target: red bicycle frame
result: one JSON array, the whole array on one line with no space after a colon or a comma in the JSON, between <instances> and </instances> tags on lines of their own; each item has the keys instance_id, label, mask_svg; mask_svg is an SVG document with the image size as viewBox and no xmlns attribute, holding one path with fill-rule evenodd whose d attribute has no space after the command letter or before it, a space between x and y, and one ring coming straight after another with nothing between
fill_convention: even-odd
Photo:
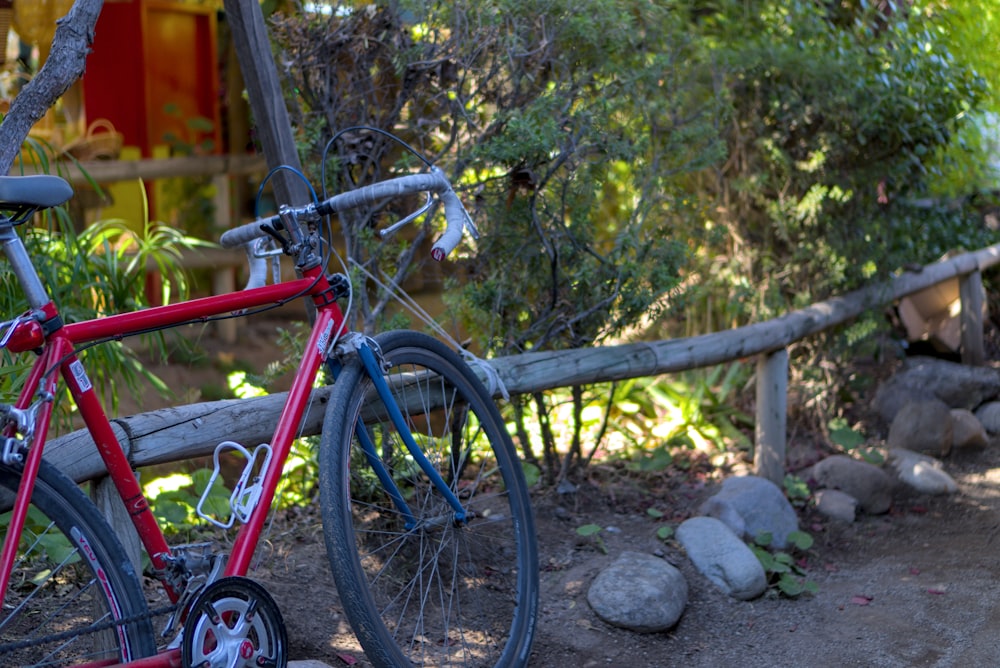
<instances>
[{"instance_id":1,"label":"red bicycle frame","mask_svg":"<svg viewBox=\"0 0 1000 668\"><path fill-rule=\"evenodd\" d=\"M58 322L58 313L52 301L42 307L43 318L26 318L12 327L6 346L13 352L42 349L16 402L17 409L27 410L41 397L33 435L24 464L24 472L0 558L0 591L7 590L51 418L58 377L54 372L58 368L106 466L109 475L157 572L165 572L170 549L149 507L128 460L116 438L107 415L75 349L81 345L201 321L217 316L284 302L303 296L310 297L318 310L312 331L270 444L273 453L271 463L263 476L261 497L246 523L239 529L223 575L245 575L281 476L281 471L300 426L317 373L345 319L331 295L332 289L320 266L305 271L302 277L281 283L58 326L46 335L39 321ZM176 650L128 664L132 666L169 666L180 665ZM160 579L172 602L176 602L180 594L163 578Z\"/></svg>"}]
</instances>

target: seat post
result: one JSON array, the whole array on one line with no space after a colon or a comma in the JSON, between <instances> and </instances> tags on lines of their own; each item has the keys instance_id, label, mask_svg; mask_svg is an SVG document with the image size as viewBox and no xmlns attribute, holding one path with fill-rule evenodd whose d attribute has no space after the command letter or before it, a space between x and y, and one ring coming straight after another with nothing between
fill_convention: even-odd
<instances>
[{"instance_id":1,"label":"seat post","mask_svg":"<svg viewBox=\"0 0 1000 668\"><path fill-rule=\"evenodd\" d=\"M41 281L22 240L16 232L12 223L9 218L0 218L0 244L9 263L28 300L31 309L40 309L51 301Z\"/></svg>"}]
</instances>

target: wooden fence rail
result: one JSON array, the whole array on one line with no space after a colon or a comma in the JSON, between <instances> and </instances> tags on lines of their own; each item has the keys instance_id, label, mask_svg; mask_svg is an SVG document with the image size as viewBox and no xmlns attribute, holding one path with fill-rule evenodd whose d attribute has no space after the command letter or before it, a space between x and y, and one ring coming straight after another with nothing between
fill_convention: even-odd
<instances>
[{"instance_id":1,"label":"wooden fence rail","mask_svg":"<svg viewBox=\"0 0 1000 668\"><path fill-rule=\"evenodd\" d=\"M868 309L882 306L954 278L960 280L962 305L962 350L965 361L972 364L983 363L981 271L1000 262L1000 243L977 251L966 253L837 298L818 303L772 320L731 330L682 339L550 352L527 353L488 361L511 394L678 372L757 356L757 417L755 463L758 474L780 483L784 475L785 447L785 408L789 368L788 345L854 318ZM284 393L254 399L215 401L155 411L114 420L120 441L135 468L211 454L219 442L231 439L251 447L270 440L271 432L264 427L275 422L284 400ZM100 477L105 471L87 431L78 431L48 443L45 456L78 481ZM328 393L322 389L315 391L313 405L304 420L302 434L313 435L320 431Z\"/></svg>"}]
</instances>

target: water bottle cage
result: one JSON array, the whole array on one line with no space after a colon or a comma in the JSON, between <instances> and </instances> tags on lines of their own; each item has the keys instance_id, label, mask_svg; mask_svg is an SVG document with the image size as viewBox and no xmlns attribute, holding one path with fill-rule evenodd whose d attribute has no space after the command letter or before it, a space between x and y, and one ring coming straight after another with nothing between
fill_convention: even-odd
<instances>
[{"instance_id":1,"label":"water bottle cage","mask_svg":"<svg viewBox=\"0 0 1000 668\"><path fill-rule=\"evenodd\" d=\"M218 444L214 451L213 460L214 469L195 511L201 518L220 528L227 529L233 526L237 519L245 524L259 501L262 491L262 481L270 463L272 452L269 444L262 444L256 447L252 453L241 445L230 440ZM242 454L247 461L229 498L230 516L223 522L202 509L208 500L216 481L221 475L220 454L227 450L234 450ZM262 452L263 460L259 467L257 465ZM253 475L255 468L257 473Z\"/></svg>"}]
</instances>

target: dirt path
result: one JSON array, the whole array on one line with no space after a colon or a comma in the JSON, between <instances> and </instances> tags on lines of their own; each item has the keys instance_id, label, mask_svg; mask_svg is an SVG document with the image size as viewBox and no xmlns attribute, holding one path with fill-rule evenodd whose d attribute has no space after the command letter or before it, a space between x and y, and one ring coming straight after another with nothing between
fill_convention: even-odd
<instances>
[{"instance_id":1,"label":"dirt path","mask_svg":"<svg viewBox=\"0 0 1000 668\"><path fill-rule=\"evenodd\" d=\"M624 665L630 668L750 666L983 666L1000 664L1000 555L1000 443L960 461L946 461L946 469L960 485L960 493L949 497L925 497L898 489L891 513L844 526L803 510L801 526L817 540L806 562L809 579L818 584L818 594L793 600L768 595L747 603L727 598L691 568L677 544L656 539L656 528L664 523L677 524L691 514L721 480L716 472L678 471L640 479L611 469L594 469L591 483L571 497L557 497L553 491L534 494L541 555L541 612L531 665L543 668L583 668ZM318 512L309 507L277 522L267 545L267 569L257 573L278 601L288 626L293 659L318 659L332 665L367 665L341 613L323 549ZM595 616L585 598L592 579L625 549L660 554L683 571L690 586L688 606L677 626L667 633L642 635L610 627ZM182 394L194 395L207 367L184 369L159 369ZM599 524L605 552L593 541L580 539L575 529L586 524ZM259 344L232 351L260 363L269 353ZM645 511L655 507L666 515L655 523Z\"/></svg>"},{"instance_id":2,"label":"dirt path","mask_svg":"<svg viewBox=\"0 0 1000 668\"><path fill-rule=\"evenodd\" d=\"M725 597L691 567L676 544L656 539L657 525L644 512L649 505L675 513L677 522L713 491L714 483L693 484L683 478L647 481L649 490L633 487L637 480L625 478L582 489L574 499L535 495L541 553L541 612L531 665L543 668L587 668L622 665L631 668L751 666L842 666L928 667L997 665L1000 653L1000 558L996 554L1000 521L1000 445L971 459L948 463L962 490L952 497L926 497L900 491L889 515L863 518L851 525L834 524L805 511L802 525L818 540L808 556L808 577L818 585L818 594L793 600L769 595L747 603ZM333 666L367 666L339 609L322 546L317 514L308 510L295 517L295 525L273 542L275 570L262 577L284 611L295 659L319 659ZM592 579L625 549L660 554L684 572L690 587L689 604L677 626L667 633L637 634L608 626L594 615L585 598ZM574 529L590 522L603 526L604 554L593 541L581 539Z\"/></svg>"},{"instance_id":3,"label":"dirt path","mask_svg":"<svg viewBox=\"0 0 1000 668\"><path fill-rule=\"evenodd\" d=\"M1000 663L1000 611L995 611L1000 589L1000 560L997 556L1000 496L1000 451L994 450L950 467L962 490L954 497L923 497L899 491L892 513L839 526L806 513L802 524L818 541L808 557L808 577L818 585L818 594L793 600L767 596L752 602L739 602L723 596L689 566L676 546L659 547L649 523L635 513L617 516L598 511L576 515L566 524L614 522L622 532L606 535L607 556L573 547L573 540L557 542L543 536L544 552L569 562L562 571L543 573L544 612L533 665L554 667L624 665L636 668L662 666L985 666ZM642 636L611 628L597 619L586 604L586 589L599 570L623 549L660 550L686 574L690 587L690 603L676 628L668 633Z\"/></svg>"}]
</instances>

